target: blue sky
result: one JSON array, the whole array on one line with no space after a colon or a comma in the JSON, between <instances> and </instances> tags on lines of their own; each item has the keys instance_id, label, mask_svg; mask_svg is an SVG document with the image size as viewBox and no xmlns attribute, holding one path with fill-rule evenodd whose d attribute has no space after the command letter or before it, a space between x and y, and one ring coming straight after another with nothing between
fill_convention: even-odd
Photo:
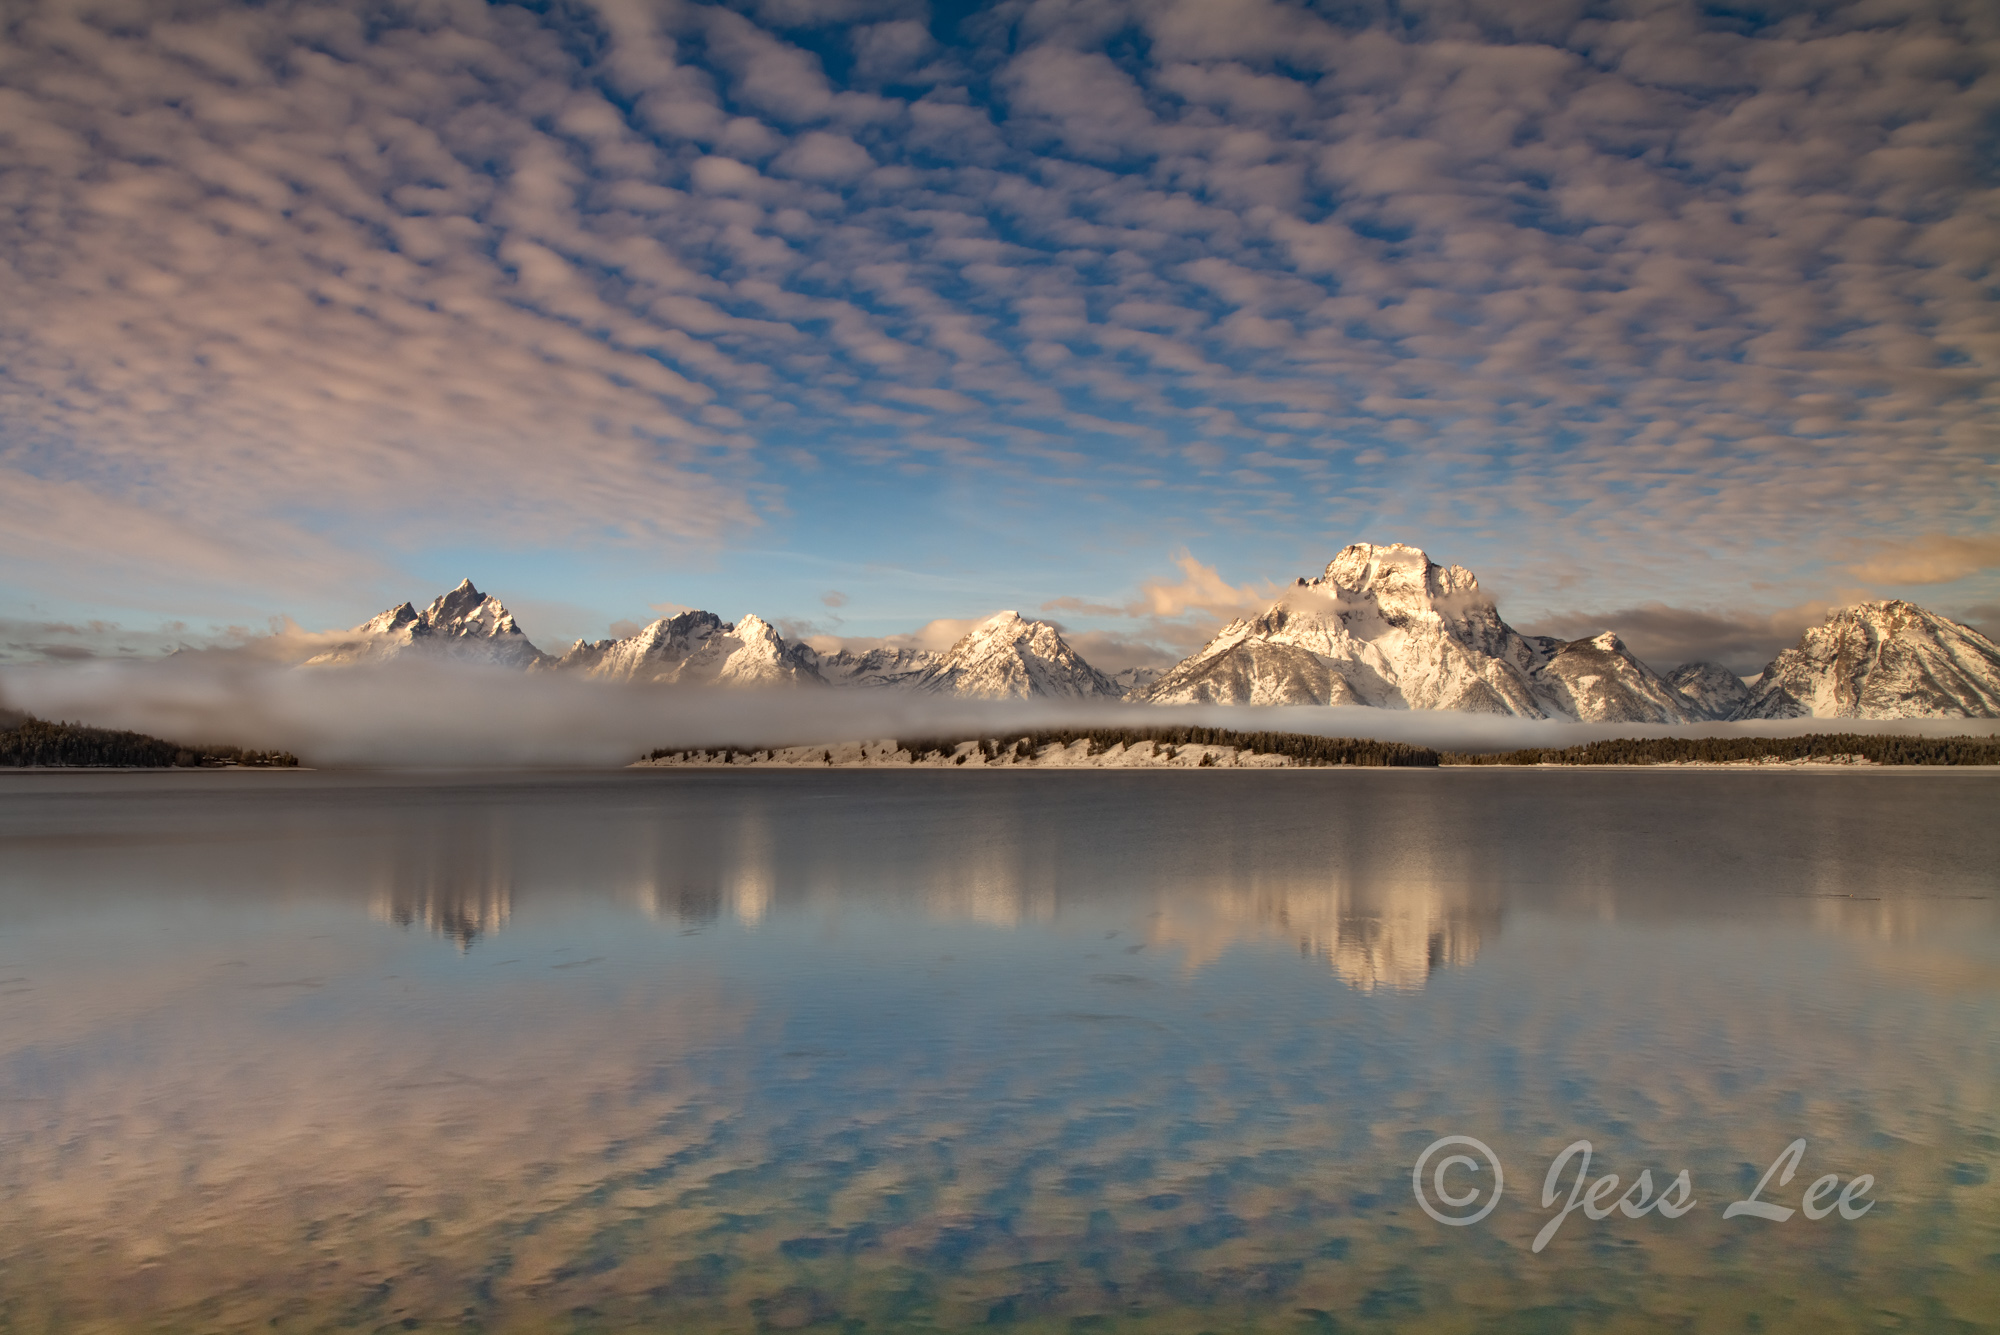
<instances>
[{"instance_id":1,"label":"blue sky","mask_svg":"<svg viewBox=\"0 0 2000 1335\"><path fill-rule=\"evenodd\" d=\"M1516 624L1570 634L1612 626L1655 660L1713 654L1747 666L1833 603L1894 592L1990 627L2000 620L2000 272L2000 12L1969 0L1873 0L1861 4L1058 2L933 6L903 1L245 4L22 0L0 20L0 639L11 662L61 648L144 651L282 617L330 628L470 577L504 597L544 648L683 605L762 615L797 633L873 639L1009 607L1058 618L1106 666L1168 658L1350 541L1405 541L1478 571Z\"/></svg>"}]
</instances>

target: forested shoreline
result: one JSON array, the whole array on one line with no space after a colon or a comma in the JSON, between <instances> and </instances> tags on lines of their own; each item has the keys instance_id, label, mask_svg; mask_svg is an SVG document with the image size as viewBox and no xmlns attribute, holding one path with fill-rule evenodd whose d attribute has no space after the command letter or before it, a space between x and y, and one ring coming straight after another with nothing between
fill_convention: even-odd
<instances>
[{"instance_id":1,"label":"forested shoreline","mask_svg":"<svg viewBox=\"0 0 2000 1335\"><path fill-rule=\"evenodd\" d=\"M1444 752L1439 759L1443 765L1580 766L1626 765L1812 763L1917 766L2000 765L2000 738L1961 736L1934 738L1905 735L1832 733L1782 737L1629 738L1598 741L1565 748L1531 748L1489 753Z\"/></svg>"},{"instance_id":2,"label":"forested shoreline","mask_svg":"<svg viewBox=\"0 0 2000 1335\"><path fill-rule=\"evenodd\" d=\"M1188 726L1127 728L1061 728L990 737L919 737L864 744L860 764L1030 764L1048 760L1053 751L1087 743L1083 756L1094 759L1118 748L1153 747L1168 762L1183 748L1229 748L1246 755L1280 757L1298 767L1612 766L1818 764L1913 766L2000 765L2000 738L1827 733L1790 737L1619 738L1557 748L1529 748L1493 751L1443 751L1419 745L1360 738ZM812 763L845 764L833 748L728 746L704 749L660 748L648 753L644 761L705 765ZM1201 768L1216 763L1204 757Z\"/></svg>"},{"instance_id":3,"label":"forested shoreline","mask_svg":"<svg viewBox=\"0 0 2000 1335\"><path fill-rule=\"evenodd\" d=\"M291 768L299 765L298 757L287 752L251 750L225 745L189 745L137 733L26 717L20 722L0 726L0 768L214 768L234 765L263 768Z\"/></svg>"}]
</instances>

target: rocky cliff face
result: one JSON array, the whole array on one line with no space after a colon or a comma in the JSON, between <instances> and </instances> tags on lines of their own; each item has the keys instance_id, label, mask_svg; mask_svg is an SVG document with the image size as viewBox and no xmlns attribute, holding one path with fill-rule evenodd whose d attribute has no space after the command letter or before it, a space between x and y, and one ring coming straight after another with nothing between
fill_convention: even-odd
<instances>
[{"instance_id":1,"label":"rocky cliff face","mask_svg":"<svg viewBox=\"0 0 2000 1335\"><path fill-rule=\"evenodd\" d=\"M935 666L940 656L934 652L920 649L883 647L857 653L845 650L816 657L819 673L830 685L875 688L908 686L918 677Z\"/></svg>"},{"instance_id":2,"label":"rocky cliff face","mask_svg":"<svg viewBox=\"0 0 2000 1335\"><path fill-rule=\"evenodd\" d=\"M1611 635L1569 644L1526 638L1505 623L1469 569L1439 566L1413 546L1354 544L1344 549L1317 579L1299 581L1258 618L1236 621L1141 695L1151 703L1326 704L1465 711L1539 717L1576 717L1681 722L1692 716L1686 702Z\"/></svg>"},{"instance_id":3,"label":"rocky cliff face","mask_svg":"<svg viewBox=\"0 0 2000 1335\"><path fill-rule=\"evenodd\" d=\"M1122 697L1135 697L1155 684L1164 674L1164 670L1156 667L1131 667L1107 675Z\"/></svg>"},{"instance_id":4,"label":"rocky cliff face","mask_svg":"<svg viewBox=\"0 0 2000 1335\"><path fill-rule=\"evenodd\" d=\"M1666 681L1686 699L1698 718L1704 720L1724 720L1732 718L1751 699L1751 694L1741 677L1722 666L1711 662L1698 661L1683 664L1666 675Z\"/></svg>"},{"instance_id":5,"label":"rocky cliff face","mask_svg":"<svg viewBox=\"0 0 2000 1335\"><path fill-rule=\"evenodd\" d=\"M1734 715L1741 718L1831 717L1836 718L2000 717L2000 646L1978 632L1899 599L1859 604L1830 614L1824 625L1807 630L1797 645L1780 653L1750 689L1750 698Z\"/></svg>"},{"instance_id":6,"label":"rocky cliff face","mask_svg":"<svg viewBox=\"0 0 2000 1335\"><path fill-rule=\"evenodd\" d=\"M350 632L354 638L307 660L307 666L333 666L385 661L410 654L431 655L456 661L485 663L508 668L531 668L546 662L546 658L519 630L512 615L498 600L479 592L468 578L447 594L439 596L421 613L408 602L377 615Z\"/></svg>"}]
</instances>

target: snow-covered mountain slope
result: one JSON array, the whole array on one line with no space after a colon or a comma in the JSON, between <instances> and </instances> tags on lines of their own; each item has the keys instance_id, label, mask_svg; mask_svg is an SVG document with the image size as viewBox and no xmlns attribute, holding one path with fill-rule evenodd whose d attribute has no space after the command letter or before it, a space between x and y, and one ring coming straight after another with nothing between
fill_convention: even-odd
<instances>
[{"instance_id":1,"label":"snow-covered mountain slope","mask_svg":"<svg viewBox=\"0 0 2000 1335\"><path fill-rule=\"evenodd\" d=\"M1823 625L1806 631L1797 645L1780 653L1751 687L1751 698L1735 713L1738 718L1826 717L1841 718L2000 717L2000 645L1976 631L1899 599L1864 603L1835 611Z\"/></svg>"},{"instance_id":2,"label":"snow-covered mountain slope","mask_svg":"<svg viewBox=\"0 0 2000 1335\"><path fill-rule=\"evenodd\" d=\"M1593 638L1564 642L1535 636L1547 659L1531 674L1540 694L1554 703L1562 714L1582 720L1663 723L1682 723L1701 717L1695 706L1672 685L1631 654L1616 634L1606 631Z\"/></svg>"},{"instance_id":3,"label":"snow-covered mountain slope","mask_svg":"<svg viewBox=\"0 0 2000 1335\"><path fill-rule=\"evenodd\" d=\"M421 613L408 602L384 612L352 630L353 639L308 659L307 666L331 666L383 661L411 653L432 654L458 661L489 663L500 667L531 668L548 660L519 630L511 614L498 600L479 592L468 578L452 591L437 598Z\"/></svg>"},{"instance_id":4,"label":"snow-covered mountain slope","mask_svg":"<svg viewBox=\"0 0 2000 1335\"><path fill-rule=\"evenodd\" d=\"M940 656L934 652L920 649L882 647L858 653L844 650L830 654L816 655L815 662L821 677L831 685L874 688L908 686L919 676L936 665Z\"/></svg>"},{"instance_id":5,"label":"snow-covered mountain slope","mask_svg":"<svg viewBox=\"0 0 2000 1335\"><path fill-rule=\"evenodd\" d=\"M1413 546L1353 544L1343 550L1317 579L1298 581L1260 617L1232 622L1202 649L1168 673L1142 697L1153 703L1286 703L1361 704L1392 708L1447 709L1544 717L1552 710L1534 691L1530 675L1543 659L1538 648L1504 624L1470 570L1440 567Z\"/></svg>"},{"instance_id":6,"label":"snow-covered mountain slope","mask_svg":"<svg viewBox=\"0 0 2000 1335\"><path fill-rule=\"evenodd\" d=\"M1121 693L1116 685L1074 651L1051 624L1024 619L1016 612L1005 610L980 623L906 683L912 689L934 694L983 699L1036 698L1071 699L1116 699Z\"/></svg>"},{"instance_id":7,"label":"snow-covered mountain slope","mask_svg":"<svg viewBox=\"0 0 2000 1335\"><path fill-rule=\"evenodd\" d=\"M1238 621L1226 629L1199 653L1175 667L1136 697L1149 704L1238 704L1271 705L1328 704L1355 705L1373 703L1358 696L1346 678L1321 656L1305 648L1253 633L1252 623Z\"/></svg>"},{"instance_id":8,"label":"snow-covered mountain slope","mask_svg":"<svg viewBox=\"0 0 2000 1335\"><path fill-rule=\"evenodd\" d=\"M1163 669L1152 667L1131 667L1107 675L1122 697L1134 697L1150 688L1164 673Z\"/></svg>"},{"instance_id":9,"label":"snow-covered mountain slope","mask_svg":"<svg viewBox=\"0 0 2000 1335\"><path fill-rule=\"evenodd\" d=\"M1504 622L1470 570L1439 566L1414 546L1353 544L1337 555L1320 578L1299 581L1260 617L1233 622L1200 651L1180 664L1139 697L1151 703L1329 704L1557 717L1682 719L1688 714L1686 704L1613 639L1614 649L1589 640L1570 645L1524 637Z\"/></svg>"},{"instance_id":10,"label":"snow-covered mountain slope","mask_svg":"<svg viewBox=\"0 0 2000 1335\"><path fill-rule=\"evenodd\" d=\"M1699 720L1725 720L1733 717L1751 699L1751 693L1741 677L1715 662L1697 661L1681 665L1666 675L1666 681L1685 698Z\"/></svg>"},{"instance_id":11,"label":"snow-covered mountain slope","mask_svg":"<svg viewBox=\"0 0 2000 1335\"><path fill-rule=\"evenodd\" d=\"M1610 633L1570 643L1523 636L1504 622L1470 570L1439 566L1414 546L1353 544L1337 555L1320 578L1299 581L1258 618L1238 620L1136 698L1159 704L1207 703L1355 705L1620 721L1685 722L1695 717L1693 707Z\"/></svg>"},{"instance_id":12,"label":"snow-covered mountain slope","mask_svg":"<svg viewBox=\"0 0 2000 1335\"><path fill-rule=\"evenodd\" d=\"M376 662L414 654L528 670L562 670L610 680L729 686L807 685L899 690L968 698L1114 700L1159 704L1356 705L1637 723L1773 718L2000 717L2000 646L1979 632L1902 601L1871 602L1837 611L1784 652L1749 686L1716 663L1688 662L1664 678L1633 656L1612 632L1572 642L1522 635L1504 622L1470 570L1439 566L1414 546L1355 544L1344 549L1317 579L1298 581L1258 617L1234 621L1172 670L1132 669L1110 677L1087 664L1052 625L1005 611L987 619L942 653L905 647L819 655L753 615L731 624L704 610L658 620L627 639L578 641L557 661L531 644L504 605L465 581L420 611L407 602L368 620L307 662L311 667Z\"/></svg>"},{"instance_id":13,"label":"snow-covered mountain slope","mask_svg":"<svg viewBox=\"0 0 2000 1335\"><path fill-rule=\"evenodd\" d=\"M558 670L578 671L597 679L699 685L824 685L810 648L785 641L765 620L748 614L733 625L706 611L690 611L655 621L631 637L619 640L577 641L556 665Z\"/></svg>"}]
</instances>

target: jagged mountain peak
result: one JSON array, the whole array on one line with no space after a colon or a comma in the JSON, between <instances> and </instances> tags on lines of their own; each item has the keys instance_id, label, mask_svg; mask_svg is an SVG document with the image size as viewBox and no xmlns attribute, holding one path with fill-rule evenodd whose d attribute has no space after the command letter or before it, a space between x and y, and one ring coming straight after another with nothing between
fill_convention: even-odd
<instances>
[{"instance_id":1,"label":"jagged mountain peak","mask_svg":"<svg viewBox=\"0 0 2000 1335\"><path fill-rule=\"evenodd\" d=\"M607 680L698 685L823 685L810 648L785 641L765 620L749 613L733 624L706 610L692 609L655 620L625 639L576 643L556 667Z\"/></svg>"},{"instance_id":2,"label":"jagged mountain peak","mask_svg":"<svg viewBox=\"0 0 2000 1335\"><path fill-rule=\"evenodd\" d=\"M452 590L434 599L421 616L438 633L484 635L516 633L512 615L499 600L478 590L468 577Z\"/></svg>"},{"instance_id":3,"label":"jagged mountain peak","mask_svg":"<svg viewBox=\"0 0 2000 1335\"><path fill-rule=\"evenodd\" d=\"M1751 696L1736 716L1748 718L1826 717L1833 718L2000 717L2000 646L1979 632L1898 598L1860 603L1831 611L1821 625L1807 629L1796 645L1781 652L1751 687Z\"/></svg>"},{"instance_id":4,"label":"jagged mountain peak","mask_svg":"<svg viewBox=\"0 0 2000 1335\"><path fill-rule=\"evenodd\" d=\"M1390 708L1455 710L1528 716L1642 718L1685 722L1687 704L1611 636L1569 644L1524 637L1506 624L1470 569L1440 565L1414 544L1353 543L1342 549L1317 579L1298 582L1260 616L1236 621L1138 697L1155 703L1360 704Z\"/></svg>"},{"instance_id":5,"label":"jagged mountain peak","mask_svg":"<svg viewBox=\"0 0 2000 1335\"><path fill-rule=\"evenodd\" d=\"M420 613L410 601L394 606L354 628L353 639L308 659L308 666L328 666L387 660L413 652L509 667L535 668L548 660L520 631L511 613L497 599L480 592L468 577L452 590L437 597Z\"/></svg>"},{"instance_id":6,"label":"jagged mountain peak","mask_svg":"<svg viewBox=\"0 0 2000 1335\"><path fill-rule=\"evenodd\" d=\"M1006 610L994 614L977 623L946 652L953 652L961 645L1004 639L1041 637L1046 644L1061 640L1059 634L1050 623L1025 618L1018 611Z\"/></svg>"},{"instance_id":7,"label":"jagged mountain peak","mask_svg":"<svg viewBox=\"0 0 2000 1335\"><path fill-rule=\"evenodd\" d=\"M1630 653L1616 633L1605 631L1595 636L1550 646L1547 659L1532 675L1538 691L1566 716L1596 721L1679 723L1691 721L1697 716L1690 703L1675 687Z\"/></svg>"},{"instance_id":8,"label":"jagged mountain peak","mask_svg":"<svg viewBox=\"0 0 2000 1335\"><path fill-rule=\"evenodd\" d=\"M927 692L982 698L1116 698L1120 689L1075 652L1051 623L1023 618L1016 610L998 612L977 623L928 667L910 680L912 685Z\"/></svg>"},{"instance_id":9,"label":"jagged mountain peak","mask_svg":"<svg viewBox=\"0 0 2000 1335\"><path fill-rule=\"evenodd\" d=\"M1979 632L1902 599L1876 599L1832 610L1750 684L1716 663L1686 663L1664 678L1636 658L1614 630L1570 641L1520 634L1506 624L1470 569L1440 565L1412 543L1354 543L1342 549L1317 578L1299 580L1259 615L1235 620L1199 651L1162 675L1130 670L1113 680L1086 663L1054 624L1008 609L985 616L943 652L901 646L819 655L753 613L732 624L697 608L662 617L623 639L576 640L557 662L530 644L503 603L466 579L422 608L405 601L369 619L309 664L375 662L413 653L518 668L557 668L613 679L720 685L796 684L889 687L977 698L1131 699L1156 703L1340 704L1626 721L1680 722L1730 718L1837 717L2000 717L2000 645Z\"/></svg>"}]
</instances>

